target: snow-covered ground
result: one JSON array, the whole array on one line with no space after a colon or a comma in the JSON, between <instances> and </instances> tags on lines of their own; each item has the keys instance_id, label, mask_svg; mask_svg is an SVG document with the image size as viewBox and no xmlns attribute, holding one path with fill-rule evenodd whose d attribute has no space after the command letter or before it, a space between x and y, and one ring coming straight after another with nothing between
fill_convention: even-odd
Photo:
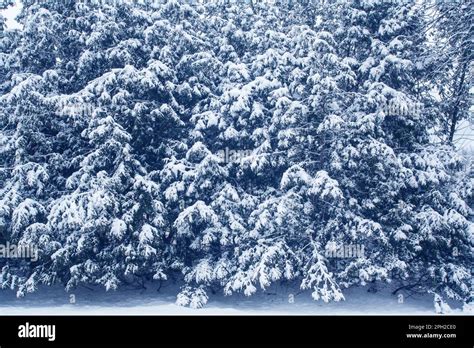
<instances>
[{"instance_id":1,"label":"snow-covered ground","mask_svg":"<svg viewBox=\"0 0 474 348\"><path fill-rule=\"evenodd\" d=\"M280 314L291 315L434 315L433 297L429 295L421 296L403 297L403 303L399 303L399 297L391 294L389 288L382 289L375 293L367 291L367 288L355 288L344 291L346 301L327 303L312 300L309 292L299 292L285 287L272 288L249 297L238 294L226 297L218 295L211 296L207 305L200 309L193 309L179 306L175 304L176 288L165 287L158 291L155 285L148 285L146 290L127 289L107 292L99 288L93 290L82 288L67 293L62 288L58 287L40 289L36 292L20 299L16 298L13 291L0 290L0 315L276 315ZM463 311L454 304L451 314L471 315L474 313ZM75 303L71 304L70 299L75 299ZM294 302L290 303L293 297Z\"/></svg>"}]
</instances>

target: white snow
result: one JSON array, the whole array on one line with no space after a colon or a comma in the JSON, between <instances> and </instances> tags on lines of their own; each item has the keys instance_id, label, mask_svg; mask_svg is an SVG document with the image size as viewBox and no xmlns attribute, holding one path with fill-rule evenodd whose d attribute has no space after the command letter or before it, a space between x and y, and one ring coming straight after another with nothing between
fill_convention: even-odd
<instances>
[{"instance_id":1,"label":"white snow","mask_svg":"<svg viewBox=\"0 0 474 348\"><path fill-rule=\"evenodd\" d=\"M229 296L209 294L209 301L203 308L197 309L179 306L175 303L177 290L175 286L165 285L157 292L157 282L147 286L147 290L127 289L106 292L103 288L86 289L80 288L66 292L60 287L43 288L23 298L16 298L14 291L0 290L0 315L284 315L435 315L432 295L404 297L403 303L399 303L400 295L392 295L388 287L375 293L367 291L367 287L343 290L345 301L324 303L323 301L314 301L311 297L311 290L301 292L299 289L272 286L264 292L259 291L249 298L240 293ZM462 311L462 305L453 305L450 314L465 315L474 315L474 312ZM69 303L73 298L76 303Z\"/></svg>"},{"instance_id":2,"label":"white snow","mask_svg":"<svg viewBox=\"0 0 474 348\"><path fill-rule=\"evenodd\" d=\"M15 2L14 6L12 6L0 12L5 18L6 20L6 24L7 28L11 30L16 29L22 29L22 25L16 21L16 17L20 14L22 7L22 5L20 1L15 1Z\"/></svg>"},{"instance_id":3,"label":"white snow","mask_svg":"<svg viewBox=\"0 0 474 348\"><path fill-rule=\"evenodd\" d=\"M126 225L124 221L120 219L114 219L111 229L111 235L112 235L120 239L122 238L126 231Z\"/></svg>"}]
</instances>

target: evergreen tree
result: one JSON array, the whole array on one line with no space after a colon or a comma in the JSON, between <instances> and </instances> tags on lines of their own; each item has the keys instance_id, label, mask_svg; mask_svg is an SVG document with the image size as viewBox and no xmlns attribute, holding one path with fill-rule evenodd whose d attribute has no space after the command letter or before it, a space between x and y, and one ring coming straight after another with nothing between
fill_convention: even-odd
<instances>
[{"instance_id":1,"label":"evergreen tree","mask_svg":"<svg viewBox=\"0 0 474 348\"><path fill-rule=\"evenodd\" d=\"M467 174L466 161L453 147L453 128L468 116L472 58L470 8L440 2L344 1L283 1L276 4L210 1L192 6L181 1L104 2L76 1L43 2L27 0L19 16L23 30L7 30L0 16L0 243L36 246L38 260L1 260L0 286L17 290L19 296L34 291L39 284L63 283L69 289L80 284L99 284L110 290L126 284L143 287L147 280L176 281L183 286L176 303L201 308L216 289L228 295L240 291L249 296L278 282L291 282L312 293L314 300L344 300L343 289L386 281L395 283L393 291L415 291L434 294L436 306L443 308L447 297L469 302L472 289L472 181ZM349 246L358 246L358 255L337 256Z\"/></svg>"}]
</instances>

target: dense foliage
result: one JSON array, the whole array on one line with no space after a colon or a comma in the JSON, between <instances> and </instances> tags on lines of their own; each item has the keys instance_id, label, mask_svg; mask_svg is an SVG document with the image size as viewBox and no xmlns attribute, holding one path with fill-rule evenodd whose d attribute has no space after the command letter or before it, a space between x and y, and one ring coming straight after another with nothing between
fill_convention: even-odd
<instances>
[{"instance_id":1,"label":"dense foliage","mask_svg":"<svg viewBox=\"0 0 474 348\"><path fill-rule=\"evenodd\" d=\"M471 220L472 186L466 159L457 153L452 141L451 125L469 116L469 86L472 76L472 6L454 8L463 16L446 16L446 2L370 0L338 1L282 1L278 3L210 1L192 4L173 0L159 1L43 1L23 0L20 30L2 30L0 48L0 244L33 245L39 252L37 261L0 259L0 287L15 289L19 296L35 290L39 284L63 283L69 289L81 284L101 284L108 289L151 280L183 282L177 303L199 307L206 303L210 287L228 294L241 291L248 296L277 282L292 281L311 291L314 300L343 300L343 288L391 281L397 289L434 293L438 298L471 299L474 232ZM332 258L328 255L349 245L363 246L363 252L355 257Z\"/></svg>"}]
</instances>

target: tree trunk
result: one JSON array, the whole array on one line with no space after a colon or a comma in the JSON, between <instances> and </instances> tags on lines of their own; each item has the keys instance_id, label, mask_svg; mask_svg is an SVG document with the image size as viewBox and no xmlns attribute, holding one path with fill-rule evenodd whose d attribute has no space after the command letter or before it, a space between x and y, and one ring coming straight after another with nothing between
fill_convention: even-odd
<instances>
[{"instance_id":1,"label":"tree trunk","mask_svg":"<svg viewBox=\"0 0 474 348\"><path fill-rule=\"evenodd\" d=\"M452 96L456 95L456 99L451 112L450 119L451 122L449 131L448 142L453 145L454 134L455 134L457 124L459 120L459 106L461 102L463 91L465 87L464 81L465 79L466 73L468 66L467 62L461 65L461 69L459 83Z\"/></svg>"}]
</instances>

